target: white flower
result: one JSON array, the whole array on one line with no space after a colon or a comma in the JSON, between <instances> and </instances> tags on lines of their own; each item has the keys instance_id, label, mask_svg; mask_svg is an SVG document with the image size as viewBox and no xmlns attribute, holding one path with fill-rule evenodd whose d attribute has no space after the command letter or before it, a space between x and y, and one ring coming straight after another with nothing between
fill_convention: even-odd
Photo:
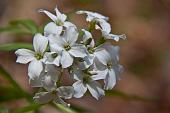
<instances>
[{"instance_id":1,"label":"white flower","mask_svg":"<svg viewBox=\"0 0 170 113\"><path fill-rule=\"evenodd\" d=\"M90 22L96 19L102 19L107 21L109 18L102 15L98 13L89 11L84 11L83 10L75 12L78 14L86 14L87 16L86 21Z\"/></svg>"},{"instance_id":2,"label":"white flower","mask_svg":"<svg viewBox=\"0 0 170 113\"><path fill-rule=\"evenodd\" d=\"M110 25L107 21L108 21L108 17L106 17L100 14L94 12L86 11L77 11L77 14L87 14L87 16L86 20L89 22L94 22L92 21L96 22L95 28L99 30L101 30L102 34L102 36L106 39L111 39L117 41L119 41L119 39L126 39L126 37L123 33L123 35L118 35L110 34L111 30L111 26Z\"/></svg>"},{"instance_id":3,"label":"white flower","mask_svg":"<svg viewBox=\"0 0 170 113\"><path fill-rule=\"evenodd\" d=\"M66 15L61 13L57 8L57 6L55 9L56 15L53 14L48 11L41 9L40 8L39 12L42 12L46 14L49 18L53 20L54 21L49 23L45 26L44 31L45 36L47 36L51 34L56 35L60 35L63 29L63 27L68 27L73 26L71 27L76 27L73 23L66 21L67 17Z\"/></svg>"},{"instance_id":4,"label":"white flower","mask_svg":"<svg viewBox=\"0 0 170 113\"><path fill-rule=\"evenodd\" d=\"M30 63L28 67L28 73L29 77L33 79L34 77L39 76L43 69L43 63L44 53L47 47L48 43L48 39L40 34L39 33L35 35L33 41L33 46L35 51L33 51L26 49L18 49L15 53L17 56L17 60L16 62L24 64L31 62Z\"/></svg>"},{"instance_id":5,"label":"white flower","mask_svg":"<svg viewBox=\"0 0 170 113\"><path fill-rule=\"evenodd\" d=\"M34 78L30 78L29 80L29 84L33 87L43 87L47 90L49 90L53 88L54 84L56 84L56 83L58 79L59 74L60 76L59 68L56 67L56 66L49 64L47 65L46 65L44 70L43 70L39 76L35 76Z\"/></svg>"},{"instance_id":6,"label":"white flower","mask_svg":"<svg viewBox=\"0 0 170 113\"><path fill-rule=\"evenodd\" d=\"M87 11L77 11L77 14L87 14L87 16L86 21L91 22L96 22L95 28L97 29L101 28L99 29L102 29L102 31L110 32L111 31L111 27L109 23L107 22L109 18L102 15L98 13Z\"/></svg>"},{"instance_id":7,"label":"white flower","mask_svg":"<svg viewBox=\"0 0 170 113\"><path fill-rule=\"evenodd\" d=\"M89 70L82 70L82 71L79 69L76 70L73 71L74 76L73 74L75 80L78 80L73 84L74 90L75 92L74 97L79 98L83 96L87 90L88 89L92 96L98 100L101 96L104 96L104 91L101 87L101 85L95 80L101 79L97 77L99 76L96 77L96 75L93 75L98 73L94 73L87 71Z\"/></svg>"},{"instance_id":8,"label":"white flower","mask_svg":"<svg viewBox=\"0 0 170 113\"><path fill-rule=\"evenodd\" d=\"M68 99L72 98L74 94L74 90L73 87L69 86L62 86L60 87L47 92L44 92L36 93L34 97L32 98L38 103L43 104L47 103L51 101L53 101L59 104L61 104L65 106L70 106L70 104L68 104L62 100L64 99Z\"/></svg>"},{"instance_id":9,"label":"white flower","mask_svg":"<svg viewBox=\"0 0 170 113\"><path fill-rule=\"evenodd\" d=\"M113 40L117 42L121 39L125 40L126 39L126 35L124 34L120 35L110 34L111 30L108 29L110 29L109 26L107 30L107 26L104 25L100 27L97 25L96 24L96 29L101 30L102 34L102 35L105 39L109 39ZM104 30L103 30L104 27L106 29ZM103 27L103 28L102 28L102 27Z\"/></svg>"},{"instance_id":10,"label":"white flower","mask_svg":"<svg viewBox=\"0 0 170 113\"><path fill-rule=\"evenodd\" d=\"M94 39L92 37L91 33L88 31L84 29L82 29L82 30L84 34L83 34L81 43L86 47L94 47L95 46ZM86 56L83 58L79 58L77 63L79 68L82 69L86 69L93 64L93 56L90 56L86 50L87 55L88 56Z\"/></svg>"},{"instance_id":11,"label":"white flower","mask_svg":"<svg viewBox=\"0 0 170 113\"><path fill-rule=\"evenodd\" d=\"M76 43L78 37L78 33L75 29L74 27L71 27L67 28L63 36L57 37L58 38L53 38L53 42L55 43L51 44L51 48L53 48L53 50L60 51L62 51L61 60L61 62L62 68L66 68L72 65L73 63L73 57L77 57L84 58L86 56L85 47L83 45L79 44Z\"/></svg>"},{"instance_id":12,"label":"white flower","mask_svg":"<svg viewBox=\"0 0 170 113\"><path fill-rule=\"evenodd\" d=\"M106 50L102 50L102 52L100 53L98 53L98 59L95 60L95 65L98 70L101 70L99 71L98 72L98 76L102 77L100 78L103 79L104 79L105 84L104 89L108 90L112 89L115 85L116 83L116 79L122 71L122 66L118 64L119 58L118 54L119 50L119 47L117 46L111 46L111 45L106 47Z\"/></svg>"}]
</instances>

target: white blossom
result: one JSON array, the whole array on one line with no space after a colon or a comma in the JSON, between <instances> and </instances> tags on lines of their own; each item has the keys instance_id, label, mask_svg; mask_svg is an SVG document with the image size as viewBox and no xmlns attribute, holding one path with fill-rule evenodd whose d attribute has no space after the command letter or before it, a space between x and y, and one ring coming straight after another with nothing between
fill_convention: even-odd
<instances>
[{"instance_id":1,"label":"white blossom","mask_svg":"<svg viewBox=\"0 0 170 113\"><path fill-rule=\"evenodd\" d=\"M33 41L33 45L34 51L26 49L18 49L15 53L17 57L16 63L26 64L29 63L28 69L29 83L32 87L42 88L42 90L35 94L33 98L37 103L43 104L48 103L52 101L61 104L65 106L70 106L62 99L70 99L73 97L77 98L81 98L86 93L87 89L93 97L98 100L101 97L105 95L105 90L109 90L113 88L116 84L117 80L120 79L120 75L123 70L123 66L119 64L119 46L115 46L107 42L111 40L118 41L121 39L125 39L127 37L124 35L117 35L111 34L111 26L108 22L109 18L98 13L87 11L79 11L75 13L80 14L86 14L87 16L86 20L89 22L89 28L83 29L79 32L76 26L72 23L67 21L67 16L59 11L56 6L55 10L56 16L48 11L42 9L38 12L44 12L52 21L44 27L44 36L39 33L35 34ZM65 72L69 72L70 77L74 83L69 86L62 86L63 76ZM99 39L97 43L93 35L92 30L101 30L101 39ZM103 86L99 82L100 79L100 82L104 81Z\"/></svg>"},{"instance_id":2,"label":"white blossom","mask_svg":"<svg viewBox=\"0 0 170 113\"><path fill-rule=\"evenodd\" d=\"M73 75L75 80L78 80L73 84L74 90L75 92L74 97L79 98L83 96L87 90L88 89L92 96L98 100L100 97L104 96L104 91L101 86L96 80L101 79L95 76L97 75L92 75L94 74L88 71L89 70L84 70L82 71L79 69L76 70L74 70ZM96 72L95 74L97 74Z\"/></svg>"},{"instance_id":3,"label":"white blossom","mask_svg":"<svg viewBox=\"0 0 170 113\"><path fill-rule=\"evenodd\" d=\"M53 42L55 43L51 44L51 48L53 48L53 50L60 51L62 51L61 60L61 64L63 68L66 68L72 65L73 63L73 61L74 57L78 57L83 58L86 56L85 49L83 45L79 44L76 43L78 37L78 33L74 27L71 27L67 28L63 36L58 37L54 39L53 38Z\"/></svg>"},{"instance_id":4,"label":"white blossom","mask_svg":"<svg viewBox=\"0 0 170 113\"><path fill-rule=\"evenodd\" d=\"M53 90L46 92L48 91L44 92L36 93L34 97L33 98L37 103L44 104L49 102L52 101L57 102L55 103L61 104L65 106L69 106L71 105L66 103L66 101L65 103L63 99L68 99L72 98L74 94L74 90L73 87L69 86L61 86L61 87L53 89Z\"/></svg>"},{"instance_id":5,"label":"white blossom","mask_svg":"<svg viewBox=\"0 0 170 113\"><path fill-rule=\"evenodd\" d=\"M98 13L87 11L78 11L75 13L80 14L87 14L87 16L86 21L91 22L96 22L95 28L101 30L102 34L102 36L106 39L111 39L117 41L119 41L119 39L126 39L126 35L122 34L124 35L118 35L110 34L111 30L111 27L109 23L107 22L109 18L102 15Z\"/></svg>"},{"instance_id":6,"label":"white blossom","mask_svg":"<svg viewBox=\"0 0 170 113\"><path fill-rule=\"evenodd\" d=\"M87 11L80 10L80 11L75 12L78 14L86 14L87 16L86 21L90 22L94 20L95 19L102 19L107 21L109 18L100 14L95 12Z\"/></svg>"},{"instance_id":7,"label":"white blossom","mask_svg":"<svg viewBox=\"0 0 170 113\"><path fill-rule=\"evenodd\" d=\"M98 53L98 59L96 59L95 64L96 68L101 71L98 71L98 76L100 76L102 80L103 78L105 83L104 89L109 90L113 88L116 84L116 81L119 75L122 71L123 67L122 66L118 64L119 58L118 54L119 50L119 47L117 46L111 46L111 45L106 47L106 50L102 50L102 52L100 53Z\"/></svg>"},{"instance_id":8,"label":"white blossom","mask_svg":"<svg viewBox=\"0 0 170 113\"><path fill-rule=\"evenodd\" d=\"M56 15L53 14L48 11L41 9L40 8L39 12L42 12L46 14L53 22L48 23L45 27L44 30L45 36L47 36L51 34L56 35L60 35L63 30L63 27L68 27L73 26L71 27L76 27L74 24L68 21L66 21L67 17L66 15L61 13L57 8L57 6L55 9Z\"/></svg>"},{"instance_id":9,"label":"white blossom","mask_svg":"<svg viewBox=\"0 0 170 113\"><path fill-rule=\"evenodd\" d=\"M43 67L44 53L46 49L48 44L48 39L40 34L39 33L35 35L33 41L33 46L35 51L33 51L26 49L18 49L15 53L17 56L17 60L16 62L24 64L31 62L30 63L28 67L28 73L29 77L33 79L34 77L35 79L35 77L40 75L43 69Z\"/></svg>"},{"instance_id":10,"label":"white blossom","mask_svg":"<svg viewBox=\"0 0 170 113\"><path fill-rule=\"evenodd\" d=\"M60 71L58 67L57 67L53 65L49 64L47 65L46 65L44 69L39 76L35 76L34 78L30 78L29 80L29 84L33 87L44 87L46 90L51 89L51 88L46 87L48 86L50 87L50 84L55 84L57 82L58 78L59 74L60 76Z\"/></svg>"}]
</instances>

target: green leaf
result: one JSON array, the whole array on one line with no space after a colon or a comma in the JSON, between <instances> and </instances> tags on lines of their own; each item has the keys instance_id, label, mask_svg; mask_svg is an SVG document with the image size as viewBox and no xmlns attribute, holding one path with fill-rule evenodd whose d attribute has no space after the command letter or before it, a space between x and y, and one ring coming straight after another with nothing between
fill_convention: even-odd
<instances>
[{"instance_id":1,"label":"green leaf","mask_svg":"<svg viewBox=\"0 0 170 113\"><path fill-rule=\"evenodd\" d=\"M10 25L19 26L27 28L32 34L33 34L37 33L38 29L38 28L36 24L33 20L27 19L23 20L15 20L10 22Z\"/></svg>"},{"instance_id":2,"label":"green leaf","mask_svg":"<svg viewBox=\"0 0 170 113\"><path fill-rule=\"evenodd\" d=\"M0 51L14 51L21 48L30 49L32 49L32 45L28 43L13 43L9 44L4 44L0 45Z\"/></svg>"},{"instance_id":3,"label":"green leaf","mask_svg":"<svg viewBox=\"0 0 170 113\"><path fill-rule=\"evenodd\" d=\"M21 94L23 95L21 96L25 96L29 101L30 99L30 95L24 91L12 77L0 64L0 75L9 81L13 87L14 88ZM11 94L13 94L12 92Z\"/></svg>"},{"instance_id":4,"label":"green leaf","mask_svg":"<svg viewBox=\"0 0 170 113\"><path fill-rule=\"evenodd\" d=\"M8 26L6 27L0 28L0 33L7 32L18 34L22 35L23 34L33 34L28 31L24 29L22 29L17 26Z\"/></svg>"},{"instance_id":5,"label":"green leaf","mask_svg":"<svg viewBox=\"0 0 170 113\"><path fill-rule=\"evenodd\" d=\"M5 107L0 106L0 113L9 113L7 108Z\"/></svg>"},{"instance_id":6,"label":"green leaf","mask_svg":"<svg viewBox=\"0 0 170 113\"><path fill-rule=\"evenodd\" d=\"M105 92L106 94L106 96L116 96L127 100L131 100L142 101L149 102L150 101L154 101L155 99L154 98L142 97L135 95L126 94L123 92L116 90L110 90Z\"/></svg>"},{"instance_id":7,"label":"green leaf","mask_svg":"<svg viewBox=\"0 0 170 113\"><path fill-rule=\"evenodd\" d=\"M26 34L33 35L38 32L38 28L34 21L29 19L26 19L22 20L16 20L9 22L9 25L5 27L0 28L0 33L4 32L8 32L18 34Z\"/></svg>"}]
</instances>

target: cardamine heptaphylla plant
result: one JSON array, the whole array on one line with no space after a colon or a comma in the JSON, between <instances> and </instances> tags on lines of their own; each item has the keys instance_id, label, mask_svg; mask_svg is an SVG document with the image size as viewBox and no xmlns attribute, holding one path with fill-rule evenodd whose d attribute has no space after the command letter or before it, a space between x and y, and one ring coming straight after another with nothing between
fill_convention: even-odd
<instances>
[{"instance_id":1,"label":"cardamine heptaphylla plant","mask_svg":"<svg viewBox=\"0 0 170 113\"><path fill-rule=\"evenodd\" d=\"M126 39L126 35L119 35L111 34L111 26L108 22L109 18L102 15L98 13L87 11L77 11L76 14L82 14L86 15L86 20L89 25L89 27L85 29L78 30L75 24L67 21L67 16L59 11L56 6L55 11L56 14L51 13L48 11L42 9L38 11L48 16L52 20L44 28L44 34L36 33L33 39L33 47L34 51L26 49L18 49L15 53L17 57L16 63L26 64L29 63L28 67L28 71L29 83L32 87L38 87L44 89L37 93L36 93L33 99L40 104L44 104L53 101L57 103L69 106L63 99L70 99L73 97L77 98L81 98L88 90L94 98L98 100L101 97L105 95L105 90L111 90L115 86L120 74L122 73L123 69L122 65L119 64L119 46L112 45L113 40L117 42L121 39ZM62 80L63 75L66 70L69 74L69 78L75 83L69 86L62 86L63 81ZM97 30L101 32L101 36L98 41L94 40L92 33L93 30ZM97 81L104 81L103 86Z\"/></svg>"}]
</instances>

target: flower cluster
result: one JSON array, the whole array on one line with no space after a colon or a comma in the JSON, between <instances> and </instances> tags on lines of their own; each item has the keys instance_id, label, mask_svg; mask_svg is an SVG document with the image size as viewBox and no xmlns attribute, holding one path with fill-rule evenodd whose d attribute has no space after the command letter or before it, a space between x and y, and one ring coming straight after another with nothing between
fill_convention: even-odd
<instances>
[{"instance_id":1,"label":"flower cluster","mask_svg":"<svg viewBox=\"0 0 170 113\"><path fill-rule=\"evenodd\" d=\"M77 11L76 14L83 14L87 15L86 20L89 24L89 27L86 29L82 29L78 31L77 26L67 20L67 15L63 14L55 7L56 16L48 11L41 9L39 12L43 13L49 17L52 21L44 27L44 34L38 33L34 35L33 42L33 47L34 51L26 49L18 49L15 53L17 56L17 63L25 64L29 63L28 69L29 83L32 87L38 87L44 89L34 95L33 99L37 102L43 104L52 101L68 106L68 104L62 99L69 99L73 97L78 98L82 97L88 90L94 98L98 100L101 97L105 95L104 90L110 90L114 87L119 76L123 69L123 68L119 63L119 46L114 46L110 43L113 41L119 41L120 39L124 39L127 37L124 35L117 35L111 34L111 27L108 22L108 18L100 14L94 12L86 11ZM67 72L70 79L74 82L73 85L67 86L63 86L62 79L64 72ZM101 31L101 37L96 41L93 37L91 32L95 30ZM104 81L102 86L100 81Z\"/></svg>"}]
</instances>

